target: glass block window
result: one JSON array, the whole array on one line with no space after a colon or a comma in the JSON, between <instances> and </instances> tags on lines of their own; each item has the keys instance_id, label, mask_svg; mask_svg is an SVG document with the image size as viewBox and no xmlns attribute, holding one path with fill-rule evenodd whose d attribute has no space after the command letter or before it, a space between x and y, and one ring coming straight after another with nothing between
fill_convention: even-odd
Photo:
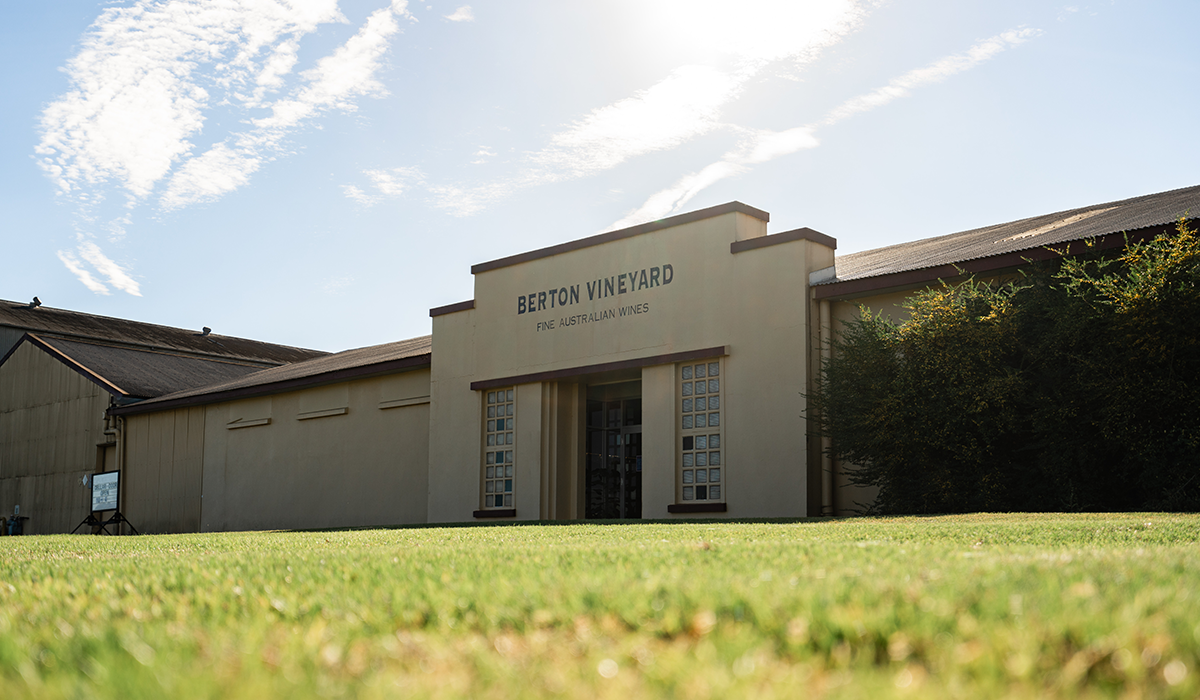
<instances>
[{"instance_id":1,"label":"glass block window","mask_svg":"<svg viewBox=\"0 0 1200 700\"><path fill-rule=\"evenodd\" d=\"M513 508L514 434L514 388L506 389L490 390L486 392L484 436L484 508Z\"/></svg>"},{"instance_id":2,"label":"glass block window","mask_svg":"<svg viewBox=\"0 0 1200 700\"><path fill-rule=\"evenodd\" d=\"M680 396L678 404L682 409L678 439L680 445L679 488L680 499L684 502L719 502L724 500L724 478L722 416L722 361L714 360L680 366Z\"/></svg>"}]
</instances>

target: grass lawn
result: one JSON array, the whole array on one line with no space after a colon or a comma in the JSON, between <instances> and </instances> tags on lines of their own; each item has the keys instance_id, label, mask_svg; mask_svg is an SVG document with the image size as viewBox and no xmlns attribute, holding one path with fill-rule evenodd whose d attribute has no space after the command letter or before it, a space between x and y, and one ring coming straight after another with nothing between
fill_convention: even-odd
<instances>
[{"instance_id":1,"label":"grass lawn","mask_svg":"<svg viewBox=\"0 0 1200 700\"><path fill-rule=\"evenodd\" d=\"M241 533L113 538L70 536L0 538L0 698L12 698L581 697L614 698L657 697L1197 697L1200 685L1200 515L992 515L786 523L590 524L407 529L308 533Z\"/></svg>"}]
</instances>

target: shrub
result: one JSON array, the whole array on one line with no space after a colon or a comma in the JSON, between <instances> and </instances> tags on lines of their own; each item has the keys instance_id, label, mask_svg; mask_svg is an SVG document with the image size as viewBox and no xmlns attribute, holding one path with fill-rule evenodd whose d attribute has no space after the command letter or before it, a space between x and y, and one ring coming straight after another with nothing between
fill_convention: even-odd
<instances>
[{"instance_id":1,"label":"shrub","mask_svg":"<svg viewBox=\"0 0 1200 700\"><path fill-rule=\"evenodd\" d=\"M1200 505L1196 458L1200 438L1200 341L1192 326L1200 314L1200 240L1182 221L1175 235L1128 245L1117 258L1090 253L1027 269L1018 283L991 285L972 280L922 291L907 299L910 319L899 325L864 308L860 318L845 325L822 372L820 388L812 398L822 432L832 438L834 456L847 463L851 483L880 488L874 510L891 513L925 513L988 510L1103 510L1152 509L1196 510Z\"/></svg>"}]
</instances>

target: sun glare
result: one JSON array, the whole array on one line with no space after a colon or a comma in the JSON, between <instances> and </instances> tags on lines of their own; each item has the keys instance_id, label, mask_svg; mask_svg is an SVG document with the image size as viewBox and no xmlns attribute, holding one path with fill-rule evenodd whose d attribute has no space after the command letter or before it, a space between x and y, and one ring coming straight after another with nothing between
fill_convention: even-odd
<instances>
[{"instance_id":1,"label":"sun glare","mask_svg":"<svg viewBox=\"0 0 1200 700\"><path fill-rule=\"evenodd\" d=\"M740 63L760 63L790 58L803 60L805 55L833 40L859 19L861 12L853 0L818 0L806 2L791 2L776 0L744 0L734 9L729 3L712 0L657 0L639 6L640 21L648 25L654 37L684 55L706 54L728 56Z\"/></svg>"}]
</instances>

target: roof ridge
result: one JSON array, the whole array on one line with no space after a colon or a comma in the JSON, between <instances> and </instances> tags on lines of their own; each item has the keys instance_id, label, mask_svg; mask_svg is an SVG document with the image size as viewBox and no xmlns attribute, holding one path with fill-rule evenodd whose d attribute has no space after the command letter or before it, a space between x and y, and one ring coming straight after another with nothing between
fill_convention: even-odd
<instances>
[{"instance_id":1,"label":"roof ridge","mask_svg":"<svg viewBox=\"0 0 1200 700\"><path fill-rule=\"evenodd\" d=\"M839 260L893 249L908 245L918 244L958 237L965 237L969 234L980 234L991 229L996 229L1038 219L1067 216L1077 212L1091 211L1104 207L1109 211L1144 199L1161 197L1188 190L1200 189L1200 184L1165 191L1145 194L1123 199L1085 205L978 227L944 234L901 242L837 256Z\"/></svg>"},{"instance_id":2,"label":"roof ridge","mask_svg":"<svg viewBox=\"0 0 1200 700\"><path fill-rule=\"evenodd\" d=\"M221 338L263 346L324 355L332 354L327 351L306 348L250 338L217 334L205 335L192 329L91 313L43 305L34 308L28 304L0 298L0 305L10 311L26 310L36 314L51 312L77 318L90 319L101 322L108 321L117 324L132 324L139 327L209 338ZM107 340L114 342L107 338L47 329L30 325L21 325L18 318L18 323L10 323L6 321L0 321L1 325L10 325L23 330L97 340ZM130 342L131 345L169 349L159 345L136 343Z\"/></svg>"},{"instance_id":3,"label":"roof ridge","mask_svg":"<svg viewBox=\"0 0 1200 700\"><path fill-rule=\"evenodd\" d=\"M862 295L865 291L884 289L897 284L924 284L927 280L918 271L958 269L966 265L976 272L983 269L1000 269L996 265L1019 266L1027 256L1038 256L1040 251L1070 246L1086 240L1107 241L1102 245L1117 246L1122 240L1143 238L1171 230L1181 217L1195 219L1200 213L1200 184L1166 191L1075 207L947 234L907 241L839 256L835 259L835 276L813 283L819 298L839 294ZM987 264L978 263L985 260L995 261Z\"/></svg>"},{"instance_id":4,"label":"roof ridge","mask_svg":"<svg viewBox=\"0 0 1200 700\"><path fill-rule=\"evenodd\" d=\"M43 340L52 339L68 342L168 356L203 360L212 362L265 369L269 369L292 363L285 363L272 364L257 360L237 356L221 355L212 355L147 345L129 343L51 332L38 331L35 335ZM34 335L32 331L27 331L27 335ZM319 359L323 356L310 359Z\"/></svg>"}]
</instances>

